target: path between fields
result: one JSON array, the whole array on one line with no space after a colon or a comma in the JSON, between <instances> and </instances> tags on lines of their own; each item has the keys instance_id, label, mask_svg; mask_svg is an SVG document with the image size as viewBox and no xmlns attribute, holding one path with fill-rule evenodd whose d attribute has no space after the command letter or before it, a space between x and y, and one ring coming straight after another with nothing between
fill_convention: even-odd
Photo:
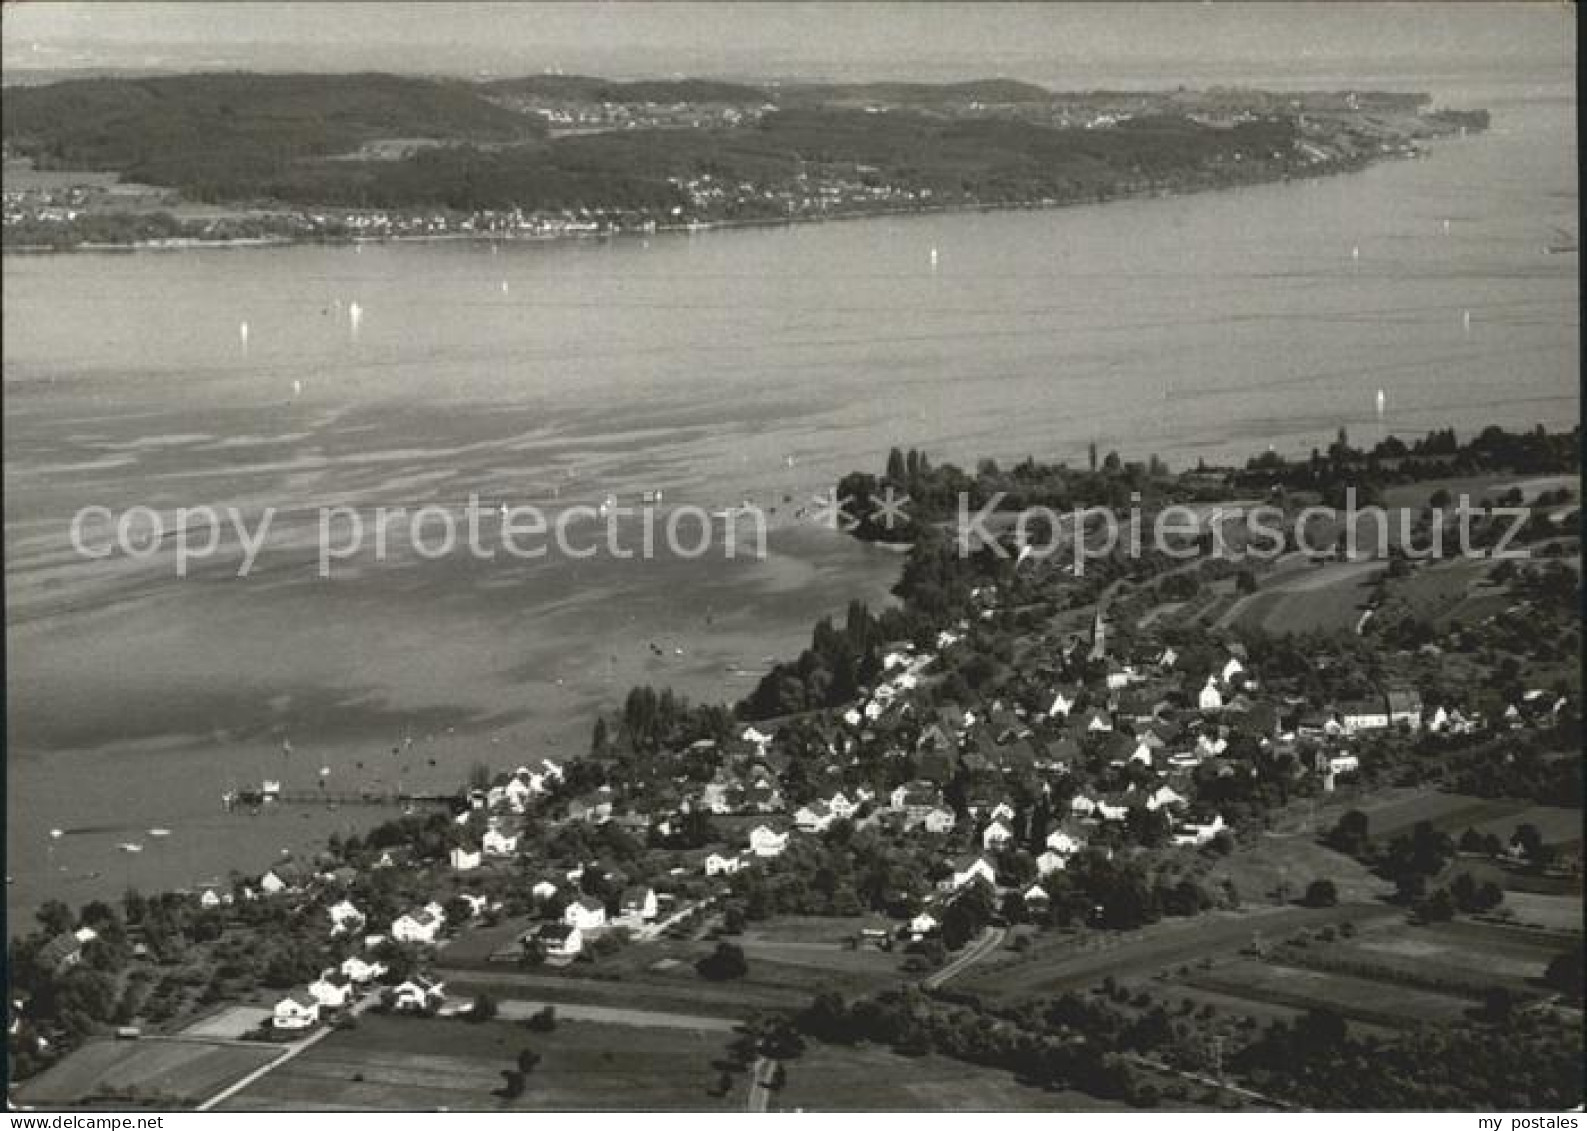
<instances>
[{"instance_id":1,"label":"path between fields","mask_svg":"<svg viewBox=\"0 0 1587 1131\"><path fill-rule=\"evenodd\" d=\"M1002 928L988 927L979 938L962 954L947 966L922 980L922 986L930 991L936 989L997 949L1002 943L1006 933Z\"/></svg>"},{"instance_id":2,"label":"path between fields","mask_svg":"<svg viewBox=\"0 0 1587 1131\"><path fill-rule=\"evenodd\" d=\"M504 1020L519 1021L526 1020L548 1006L553 1009L558 1020L582 1021L638 1027L680 1029L703 1031L734 1032L739 1023L729 1018L696 1016L667 1012L518 999L499 1000L496 1016Z\"/></svg>"}]
</instances>

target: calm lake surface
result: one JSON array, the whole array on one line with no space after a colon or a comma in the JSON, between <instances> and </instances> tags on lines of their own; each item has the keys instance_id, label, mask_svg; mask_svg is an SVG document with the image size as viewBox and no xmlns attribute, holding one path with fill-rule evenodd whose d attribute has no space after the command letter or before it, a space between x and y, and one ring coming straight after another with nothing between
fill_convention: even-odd
<instances>
[{"instance_id":1,"label":"calm lake surface","mask_svg":"<svg viewBox=\"0 0 1587 1131\"><path fill-rule=\"evenodd\" d=\"M771 660L801 647L815 618L856 598L883 602L898 559L792 519L794 510L850 468L879 469L889 445L920 446L938 460L1085 458L1087 444L1183 464L1325 445L1341 425L1358 441L1376 438L1375 391L1385 390L1389 432L1579 422L1577 257L1544 253L1576 227L1575 103L1566 87L1451 90L1444 101L1491 108L1494 130L1356 175L1210 195L1041 212L917 217L598 242L491 246L479 243L4 257L4 461L7 609L8 905L209 881L372 818L371 810L288 808L259 818L221 813L221 791L281 775L290 787L456 786L476 761L500 768L584 749L593 716L638 683L669 684L697 698L737 699ZM766 560L664 560L424 561L399 542L384 562L367 553L320 579L313 545L320 506L462 506L470 496L559 507L652 490L713 509L747 498L780 511ZM172 556L84 561L67 541L71 515L84 506L239 507L254 526L266 507L277 513L251 576L238 580L235 551L175 578Z\"/></svg>"}]
</instances>

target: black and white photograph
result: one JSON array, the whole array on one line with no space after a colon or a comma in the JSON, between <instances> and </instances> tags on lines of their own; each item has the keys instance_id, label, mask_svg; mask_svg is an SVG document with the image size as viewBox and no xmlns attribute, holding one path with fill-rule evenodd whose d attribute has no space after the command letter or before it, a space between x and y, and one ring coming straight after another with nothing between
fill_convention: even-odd
<instances>
[{"instance_id":1,"label":"black and white photograph","mask_svg":"<svg viewBox=\"0 0 1587 1131\"><path fill-rule=\"evenodd\" d=\"M198 1114L463 1121L569 1112L601 1129L638 1113L861 1113L903 1129L930 1112L1061 1113L1083 1128L1114 1120L1391 1112L1458 1131L1572 1131L1583 1109L1582 460L1576 5L1562 2L508 2L5 0L3 11L3 463L7 1126L155 1130Z\"/></svg>"}]
</instances>

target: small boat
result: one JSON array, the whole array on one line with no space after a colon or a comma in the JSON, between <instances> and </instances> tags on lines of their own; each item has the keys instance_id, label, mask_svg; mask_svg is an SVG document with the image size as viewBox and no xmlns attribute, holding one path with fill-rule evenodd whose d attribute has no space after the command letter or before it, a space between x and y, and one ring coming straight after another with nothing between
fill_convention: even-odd
<instances>
[{"instance_id":1,"label":"small boat","mask_svg":"<svg viewBox=\"0 0 1587 1131\"><path fill-rule=\"evenodd\" d=\"M143 845L138 843L130 842L124 842L119 845L120 849L128 853L141 853L143 850Z\"/></svg>"},{"instance_id":2,"label":"small boat","mask_svg":"<svg viewBox=\"0 0 1587 1131\"><path fill-rule=\"evenodd\" d=\"M169 836L171 831L166 828L155 827L148 830L148 834L152 837L165 837Z\"/></svg>"}]
</instances>

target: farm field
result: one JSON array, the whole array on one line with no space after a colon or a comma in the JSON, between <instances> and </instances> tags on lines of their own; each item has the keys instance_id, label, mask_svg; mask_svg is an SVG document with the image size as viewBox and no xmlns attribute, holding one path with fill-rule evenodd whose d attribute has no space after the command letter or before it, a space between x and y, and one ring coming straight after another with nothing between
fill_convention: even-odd
<instances>
[{"instance_id":1,"label":"farm field","mask_svg":"<svg viewBox=\"0 0 1587 1131\"><path fill-rule=\"evenodd\" d=\"M692 967L693 958L666 957L654 953L653 964L659 968L614 972L608 977L582 977L545 970L521 971L508 967L486 971L445 971L448 991L452 997L470 997L483 990L501 999L518 998L556 1003L567 1002L743 1019L759 1008L801 1008L809 1003L812 993L805 989L743 979L728 983L712 983L701 978Z\"/></svg>"},{"instance_id":2,"label":"farm field","mask_svg":"<svg viewBox=\"0 0 1587 1131\"><path fill-rule=\"evenodd\" d=\"M1250 848L1243 848L1217 861L1209 873L1209 879L1215 883L1227 879L1233 882L1243 901L1249 905L1258 904L1284 885L1288 887L1290 899L1299 898L1312 880L1325 877L1335 883L1341 902L1371 902L1392 892L1392 885L1374 875L1361 863L1318 843L1311 834L1303 832L1285 836L1264 836Z\"/></svg>"},{"instance_id":3,"label":"farm field","mask_svg":"<svg viewBox=\"0 0 1587 1131\"><path fill-rule=\"evenodd\" d=\"M1387 567L1380 561L1332 563L1286 571L1282 578L1271 581L1256 592L1237 601L1218 617L1218 626L1238 627L1261 632L1301 632L1315 630L1330 632L1354 632L1370 595L1373 579Z\"/></svg>"},{"instance_id":4,"label":"farm field","mask_svg":"<svg viewBox=\"0 0 1587 1131\"><path fill-rule=\"evenodd\" d=\"M1544 843L1551 845L1566 845L1578 843L1582 840L1582 810L1556 806L1534 805L1475 826L1479 833L1492 833L1507 841L1519 824L1531 824L1537 827Z\"/></svg>"},{"instance_id":5,"label":"farm field","mask_svg":"<svg viewBox=\"0 0 1587 1131\"><path fill-rule=\"evenodd\" d=\"M1370 835L1379 841L1406 831L1421 821L1428 821L1437 829L1457 835L1467 828L1493 823L1506 838L1520 820L1516 815L1535 807L1524 801L1482 798L1438 791L1401 789L1380 791L1376 796L1351 804L1340 805L1340 811L1355 807L1368 816Z\"/></svg>"},{"instance_id":6,"label":"farm field","mask_svg":"<svg viewBox=\"0 0 1587 1131\"><path fill-rule=\"evenodd\" d=\"M124 1041L94 1040L20 1087L17 1097L19 1103L48 1107L69 1105L126 1109L141 1102L160 1107L186 1108L196 1105L283 1053L280 1047L261 1044L255 1047L160 1039Z\"/></svg>"},{"instance_id":7,"label":"farm field","mask_svg":"<svg viewBox=\"0 0 1587 1131\"><path fill-rule=\"evenodd\" d=\"M787 1078L784 1087L772 1093L771 1110L793 1111L1127 1111L1129 1107L1072 1091L1049 1091L1020 1083L1009 1073L936 1056L906 1057L875 1046L841 1047L812 1043L800 1057L786 1063Z\"/></svg>"},{"instance_id":8,"label":"farm field","mask_svg":"<svg viewBox=\"0 0 1587 1131\"><path fill-rule=\"evenodd\" d=\"M1395 909L1374 904L1350 904L1322 910L1295 906L1265 908L1241 913L1211 913L1187 920L1167 920L1126 935L1069 936L1020 958L1008 952L975 967L954 983L955 988L973 992L990 1002L1027 1000L1031 997L1082 989L1110 975L1122 979L1146 976L1166 968L1232 954L1250 943L1254 935L1276 940L1300 930L1347 921L1359 924L1403 914Z\"/></svg>"},{"instance_id":9,"label":"farm field","mask_svg":"<svg viewBox=\"0 0 1587 1131\"><path fill-rule=\"evenodd\" d=\"M725 1048L725 1034L672 1031L660 1042L653 1031L635 1027L563 1020L551 1034L532 1033L511 1023L404 1019L366 1015L355 1030L338 1032L229 1100L222 1111L304 1110L464 1110L487 1111L604 1110L744 1110L748 1085L740 1074L728 1096L711 1095L720 1072L711 1066ZM522 1096L510 1101L496 1094L520 1050L528 1046L541 1055Z\"/></svg>"},{"instance_id":10,"label":"farm field","mask_svg":"<svg viewBox=\"0 0 1587 1131\"><path fill-rule=\"evenodd\" d=\"M1471 999L1356 976L1281 965L1252 958L1242 958L1189 976L1188 984L1255 1001L1289 1006L1296 1009L1330 1008L1347 1019L1391 1027L1412 1027L1419 1023L1446 1023L1458 1020L1472 1007Z\"/></svg>"},{"instance_id":11,"label":"farm field","mask_svg":"<svg viewBox=\"0 0 1587 1131\"><path fill-rule=\"evenodd\" d=\"M181 1036L238 1040L272 1017L272 1009L262 1006L229 1006L207 1016L184 1029Z\"/></svg>"},{"instance_id":12,"label":"farm field","mask_svg":"<svg viewBox=\"0 0 1587 1131\"><path fill-rule=\"evenodd\" d=\"M1581 896L1561 896L1524 892L1508 892L1504 905L1513 916L1516 922L1554 932L1574 932L1578 940L1581 936L1583 921L1583 901Z\"/></svg>"},{"instance_id":13,"label":"farm field","mask_svg":"<svg viewBox=\"0 0 1587 1131\"><path fill-rule=\"evenodd\" d=\"M1324 949L1322 953L1336 953L1357 961L1381 963L1387 970L1402 969L1431 976L1466 977L1478 983L1505 984L1514 989L1541 977L1549 959L1561 948L1559 942L1535 933L1484 923L1456 921L1420 927L1400 927L1367 933Z\"/></svg>"}]
</instances>

